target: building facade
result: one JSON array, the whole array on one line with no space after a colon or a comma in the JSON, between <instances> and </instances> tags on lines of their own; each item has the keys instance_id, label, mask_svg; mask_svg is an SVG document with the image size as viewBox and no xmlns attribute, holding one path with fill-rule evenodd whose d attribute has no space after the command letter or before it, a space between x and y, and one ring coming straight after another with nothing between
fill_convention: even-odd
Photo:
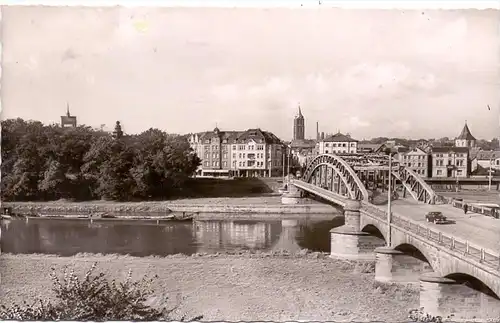
<instances>
[{"instance_id":1,"label":"building facade","mask_svg":"<svg viewBox=\"0 0 500 323\"><path fill-rule=\"evenodd\" d=\"M498 150L494 150L492 151L480 151L476 154L474 159L478 166L480 166L485 169L489 169L490 168L496 170L500 170L500 151Z\"/></svg>"},{"instance_id":2,"label":"building facade","mask_svg":"<svg viewBox=\"0 0 500 323\"><path fill-rule=\"evenodd\" d=\"M342 154L357 153L357 147L358 141L354 139L347 135L345 135L339 132L339 133L330 136L318 142L317 145L318 154Z\"/></svg>"},{"instance_id":3,"label":"building facade","mask_svg":"<svg viewBox=\"0 0 500 323\"><path fill-rule=\"evenodd\" d=\"M431 168L430 161L431 159L428 153L422 149L415 147L417 148L402 150L398 151L396 157L402 165L416 172L419 176L424 177L429 177L431 176L430 172Z\"/></svg>"},{"instance_id":4,"label":"building facade","mask_svg":"<svg viewBox=\"0 0 500 323\"><path fill-rule=\"evenodd\" d=\"M458 147L463 147L472 148L476 147L476 139L471 133L469 128L468 127L467 123L466 121L464 127L462 130L460 134L455 140L455 146Z\"/></svg>"},{"instance_id":5,"label":"building facade","mask_svg":"<svg viewBox=\"0 0 500 323\"><path fill-rule=\"evenodd\" d=\"M249 177L263 177L282 176L283 160L286 149L280 140L272 133L258 129L251 129L242 132L236 131L221 131L216 127L213 131L191 134L188 138L191 147L202 161L196 173L197 176L230 177L228 176Z\"/></svg>"},{"instance_id":6,"label":"building facade","mask_svg":"<svg viewBox=\"0 0 500 323\"><path fill-rule=\"evenodd\" d=\"M470 175L470 171L469 148L465 147L433 147L431 155L432 161L432 177L440 178L456 178L467 177Z\"/></svg>"}]
</instances>

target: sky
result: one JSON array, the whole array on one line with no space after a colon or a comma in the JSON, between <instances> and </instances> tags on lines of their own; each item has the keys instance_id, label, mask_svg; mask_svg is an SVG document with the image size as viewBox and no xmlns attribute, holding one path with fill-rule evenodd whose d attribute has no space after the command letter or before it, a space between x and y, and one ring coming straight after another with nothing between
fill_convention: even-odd
<instances>
[{"instance_id":1,"label":"sky","mask_svg":"<svg viewBox=\"0 0 500 323\"><path fill-rule=\"evenodd\" d=\"M408 138L457 137L466 121L474 136L487 139L500 136L500 12L496 10L375 10L320 8L291 9L283 8L160 8L17 7L11 6L2 8L2 118L22 117L50 123L59 121L69 103L71 113L77 116L80 123L111 130L118 119L126 133L136 133L154 127L173 133L186 133L212 130L217 126L222 130L243 130L256 127L273 132L283 139L292 139L294 119L299 103L306 121L306 137L316 138L316 121L321 131L350 133L357 140L382 136Z\"/></svg>"}]
</instances>

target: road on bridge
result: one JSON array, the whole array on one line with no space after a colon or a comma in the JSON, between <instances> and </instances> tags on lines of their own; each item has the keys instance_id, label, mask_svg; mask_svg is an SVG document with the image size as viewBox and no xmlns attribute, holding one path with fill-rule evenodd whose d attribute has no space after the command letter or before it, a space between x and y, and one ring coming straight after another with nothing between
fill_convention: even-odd
<instances>
[{"instance_id":1,"label":"road on bridge","mask_svg":"<svg viewBox=\"0 0 500 323\"><path fill-rule=\"evenodd\" d=\"M500 219L496 219L488 216L472 213L464 214L462 209L456 208L449 204L435 205L424 204L408 198L393 201L392 208L393 213L410 218L420 224L430 226L433 230L440 231L445 234L451 234L458 239L467 240L471 243L483 248L498 252L500 249ZM432 211L439 211L450 220L456 222L448 224L439 224L427 223L425 217L426 213Z\"/></svg>"}]
</instances>

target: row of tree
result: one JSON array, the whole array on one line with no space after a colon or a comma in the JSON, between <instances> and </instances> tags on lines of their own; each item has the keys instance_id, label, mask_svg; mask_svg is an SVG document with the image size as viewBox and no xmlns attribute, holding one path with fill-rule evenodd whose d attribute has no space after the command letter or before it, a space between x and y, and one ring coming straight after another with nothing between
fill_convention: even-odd
<instances>
[{"instance_id":1,"label":"row of tree","mask_svg":"<svg viewBox=\"0 0 500 323\"><path fill-rule=\"evenodd\" d=\"M2 151L1 178L2 200L7 201L71 199L81 200L98 199L121 200L138 200L167 198L180 193L184 182L192 175L200 164L200 160L192 150L184 136L168 134L158 129L150 129L137 135L124 136L120 129L112 134L85 126L70 128L63 128L57 125L45 125L37 121L27 121L19 118L1 121L2 131L1 147Z\"/></svg>"}]
</instances>

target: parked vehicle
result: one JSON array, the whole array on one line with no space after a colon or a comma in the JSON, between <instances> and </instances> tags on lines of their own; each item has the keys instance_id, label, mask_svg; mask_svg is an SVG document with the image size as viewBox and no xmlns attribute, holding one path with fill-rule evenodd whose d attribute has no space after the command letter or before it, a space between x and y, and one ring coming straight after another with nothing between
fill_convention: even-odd
<instances>
[{"instance_id":1,"label":"parked vehicle","mask_svg":"<svg viewBox=\"0 0 500 323\"><path fill-rule=\"evenodd\" d=\"M441 213L443 212L430 212L426 214L426 220L427 222L431 222L435 224L442 224L447 222L447 218Z\"/></svg>"}]
</instances>

